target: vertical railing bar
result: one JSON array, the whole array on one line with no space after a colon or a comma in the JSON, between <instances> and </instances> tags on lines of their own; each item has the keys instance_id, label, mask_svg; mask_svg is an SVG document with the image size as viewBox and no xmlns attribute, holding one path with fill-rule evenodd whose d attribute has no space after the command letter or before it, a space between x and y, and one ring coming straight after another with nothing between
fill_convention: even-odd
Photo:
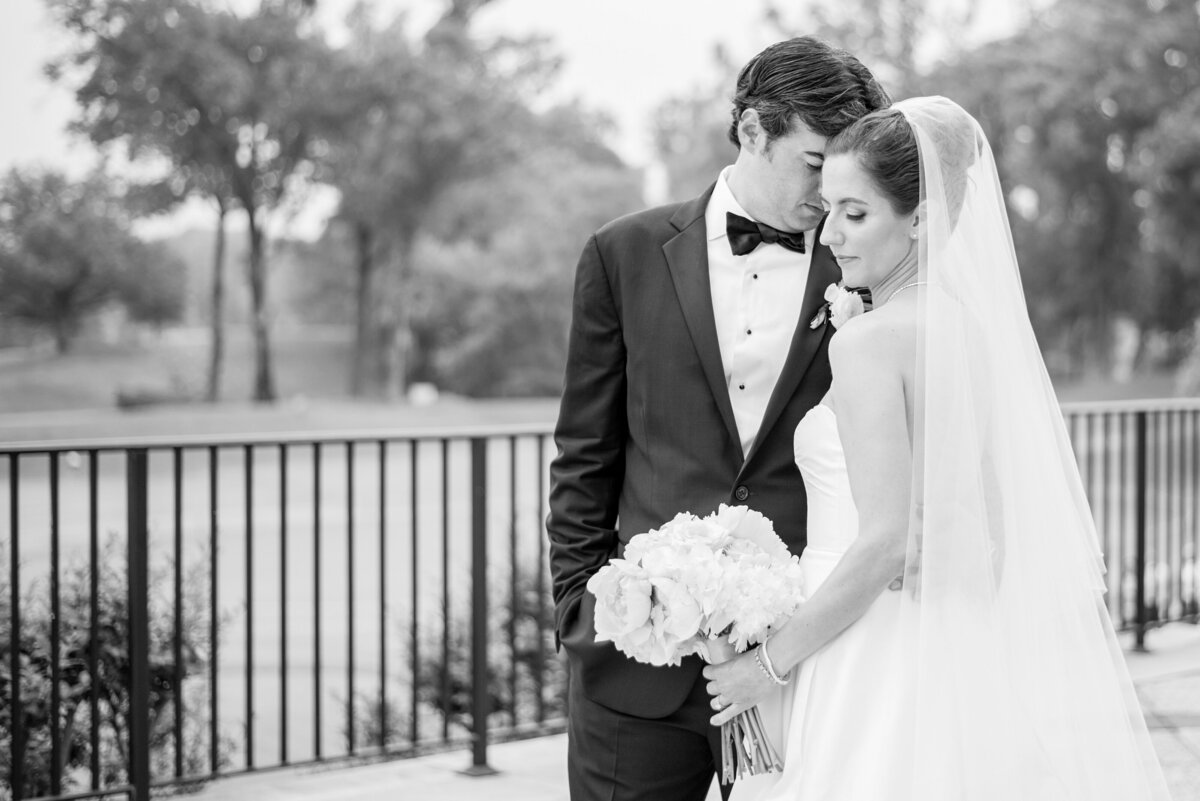
<instances>
[{"instance_id":1,"label":"vertical railing bar","mask_svg":"<svg viewBox=\"0 0 1200 801\"><path fill-rule=\"evenodd\" d=\"M1178 410L1177 450L1176 511L1177 528L1176 563L1174 567L1178 602L1178 619L1182 620L1186 615L1184 593L1184 564L1186 556L1186 545L1189 537L1187 525L1189 521L1188 492L1189 445L1190 419L1188 412L1184 410Z\"/></svg>"},{"instance_id":2,"label":"vertical railing bar","mask_svg":"<svg viewBox=\"0 0 1200 801\"><path fill-rule=\"evenodd\" d=\"M1192 569L1191 574L1191 608L1186 612L1193 623L1200 621L1200 411L1194 410L1189 414L1191 433L1189 440L1191 449L1190 476L1189 486L1191 497L1191 524L1187 529L1191 531L1190 552Z\"/></svg>"},{"instance_id":3,"label":"vertical railing bar","mask_svg":"<svg viewBox=\"0 0 1200 801\"><path fill-rule=\"evenodd\" d=\"M321 739L322 714L321 693L321 526L321 443L316 441L313 445L313 501L314 505L313 542L314 553L313 568L314 606L314 735L314 756L317 761L322 760Z\"/></svg>"},{"instance_id":4,"label":"vertical railing bar","mask_svg":"<svg viewBox=\"0 0 1200 801\"><path fill-rule=\"evenodd\" d=\"M441 509L442 563L441 567L442 585L442 601L443 625L440 696L446 704L450 691L449 684L451 623L449 543L449 501L448 482L449 440L444 438L441 442ZM445 711L442 716L442 740L446 742L449 738L449 715Z\"/></svg>"},{"instance_id":5,"label":"vertical railing bar","mask_svg":"<svg viewBox=\"0 0 1200 801\"><path fill-rule=\"evenodd\" d=\"M419 716L419 686L421 678L418 621L419 586L418 509L418 462L419 444L416 439L411 439L409 449L410 496L411 568L411 577L410 644L412 664L411 711L409 738L411 744L416 745L420 735ZM448 699L442 698L443 710L448 709Z\"/></svg>"},{"instance_id":6,"label":"vertical railing bar","mask_svg":"<svg viewBox=\"0 0 1200 801\"><path fill-rule=\"evenodd\" d=\"M1154 565L1154 556L1157 552L1156 540L1159 528L1158 522L1159 510L1157 486L1158 468L1157 456L1158 452L1158 417L1152 412L1145 412L1147 419L1147 454L1146 487L1147 518L1146 543L1144 548L1145 564L1148 574L1146 579L1148 596L1146 618L1147 624L1157 618L1157 606L1158 590Z\"/></svg>"},{"instance_id":7,"label":"vertical railing bar","mask_svg":"<svg viewBox=\"0 0 1200 801\"><path fill-rule=\"evenodd\" d=\"M537 453L537 521L538 525L536 575L537 643L535 655L538 723L544 723L546 717L545 688L545 633L542 627L546 619L545 586L546 557L545 550L547 537L544 526L546 498L545 493L545 435L536 435Z\"/></svg>"},{"instance_id":8,"label":"vertical railing bar","mask_svg":"<svg viewBox=\"0 0 1200 801\"><path fill-rule=\"evenodd\" d=\"M96 677L98 673L99 649L99 572L100 566L98 516L98 466L99 452L92 449L89 453L88 484L89 490L88 525L89 547L89 636L88 665L89 677ZM90 680L89 705L90 718L89 745L89 757L92 790L98 790L100 786L100 728L99 724L100 682Z\"/></svg>"},{"instance_id":9,"label":"vertical railing bar","mask_svg":"<svg viewBox=\"0 0 1200 801\"><path fill-rule=\"evenodd\" d=\"M510 726L517 727L517 697L519 652L517 640L517 629L516 622L519 608L517 535L518 515L517 488L517 436L508 437L509 451L509 496L510 517L509 534L510 608L507 627L510 657L509 686Z\"/></svg>"},{"instance_id":10,"label":"vertical railing bar","mask_svg":"<svg viewBox=\"0 0 1200 801\"><path fill-rule=\"evenodd\" d=\"M50 595L51 612L50 629L50 670L51 676L49 720L51 745L50 793L57 796L62 790L62 777L59 767L62 763L61 720L61 600L60 573L61 564L60 543L60 460L58 452L49 452L48 456L49 464L50 520Z\"/></svg>"},{"instance_id":11,"label":"vertical railing bar","mask_svg":"<svg viewBox=\"0 0 1200 801\"><path fill-rule=\"evenodd\" d=\"M1146 651L1145 636L1147 623L1146 592L1146 512L1147 490L1146 486L1147 474L1147 411L1136 411L1134 507L1136 546L1136 569L1135 643L1134 648L1138 651Z\"/></svg>"},{"instance_id":12,"label":"vertical railing bar","mask_svg":"<svg viewBox=\"0 0 1200 801\"><path fill-rule=\"evenodd\" d=\"M1170 483L1170 495L1173 523L1171 527L1170 548L1170 566L1169 570L1171 589L1167 612L1172 620L1182 616L1183 598L1182 588L1183 500L1184 418L1182 410L1175 410L1170 413L1172 421L1170 442L1172 457L1172 479Z\"/></svg>"},{"instance_id":13,"label":"vertical railing bar","mask_svg":"<svg viewBox=\"0 0 1200 801\"><path fill-rule=\"evenodd\" d=\"M11 630L10 671L12 715L13 728L11 744L12 750L11 783L15 800L22 798L24 791L24 758L26 727L24 723L24 708L21 697L21 658L20 578L19 517L19 454L9 453L10 527L10 596Z\"/></svg>"},{"instance_id":14,"label":"vertical railing bar","mask_svg":"<svg viewBox=\"0 0 1200 801\"><path fill-rule=\"evenodd\" d=\"M183 572L182 517L183 496L182 487L183 451L179 446L172 448L173 460L173 539L174 553L173 586L173 675L172 698L173 712L174 771L176 777L182 777L184 773L183 746L183 644Z\"/></svg>"},{"instance_id":15,"label":"vertical railing bar","mask_svg":"<svg viewBox=\"0 0 1200 801\"><path fill-rule=\"evenodd\" d=\"M1121 562L1120 550L1113 537L1114 524L1114 516L1113 503L1116 495L1111 490L1111 474L1112 460L1117 447L1111 431L1113 419L1111 412L1102 413L1100 427L1103 458L1101 462L1101 486L1103 490L1103 528L1101 534L1101 542L1108 565L1108 601L1110 616L1115 620L1119 621Z\"/></svg>"},{"instance_id":16,"label":"vertical railing bar","mask_svg":"<svg viewBox=\"0 0 1200 801\"><path fill-rule=\"evenodd\" d=\"M128 729L130 766L129 775L135 801L150 801L150 733L149 604L148 575L149 571L148 500L148 452L144 447L127 450L127 512L129 657L131 664L130 676Z\"/></svg>"},{"instance_id":17,"label":"vertical railing bar","mask_svg":"<svg viewBox=\"0 0 1200 801\"><path fill-rule=\"evenodd\" d=\"M379 643L380 665L379 685L380 749L386 749L389 735L389 711L387 705L387 666L386 635L387 617L386 613L387 583L386 535L387 529L387 440L379 440L378 445L379 471L379 592Z\"/></svg>"},{"instance_id":18,"label":"vertical railing bar","mask_svg":"<svg viewBox=\"0 0 1200 801\"><path fill-rule=\"evenodd\" d=\"M1111 477L1116 475L1116 482L1112 491L1112 551L1115 555L1109 562L1109 572L1117 572L1113 591L1116 598L1112 620L1119 631L1124 627L1124 581L1127 549L1124 545L1124 488L1124 459L1128 450L1124 436L1124 416L1119 412L1113 412L1109 417L1109 431L1112 435L1112 450Z\"/></svg>"},{"instance_id":19,"label":"vertical railing bar","mask_svg":"<svg viewBox=\"0 0 1200 801\"><path fill-rule=\"evenodd\" d=\"M1094 473L1092 431L1092 416L1088 411L1074 417L1081 431L1078 436L1078 441L1082 448L1081 458L1082 463L1080 468L1083 473L1083 479L1086 495L1090 503L1095 498L1094 481Z\"/></svg>"},{"instance_id":20,"label":"vertical railing bar","mask_svg":"<svg viewBox=\"0 0 1200 801\"><path fill-rule=\"evenodd\" d=\"M1158 511L1158 526L1156 530L1154 572L1157 603L1156 608L1157 614L1156 623L1161 624L1168 614L1170 591L1169 561L1171 524L1170 517L1170 411L1160 411L1156 413L1158 429L1158 472L1156 476L1156 495Z\"/></svg>"},{"instance_id":21,"label":"vertical railing bar","mask_svg":"<svg viewBox=\"0 0 1200 801\"><path fill-rule=\"evenodd\" d=\"M347 564L347 683L348 690L347 707L347 738L349 754L354 755L355 751L355 615L354 594L355 582L354 525L355 521L354 506L354 469L355 447L353 441L346 441L345 446L346 470L346 480L347 530L346 534Z\"/></svg>"},{"instance_id":22,"label":"vertical railing bar","mask_svg":"<svg viewBox=\"0 0 1200 801\"><path fill-rule=\"evenodd\" d=\"M488 587L487 576L487 439L475 436L471 441L472 522L471 596L472 600L471 627L472 697L471 703L472 765L466 772L471 775L486 775L496 773L487 763L488 721L490 710L488 642Z\"/></svg>"},{"instance_id":23,"label":"vertical railing bar","mask_svg":"<svg viewBox=\"0 0 1200 801\"><path fill-rule=\"evenodd\" d=\"M1169 600L1169 570L1164 570L1164 559L1168 558L1169 550L1169 413L1158 410L1155 414L1156 440L1155 505L1156 509L1154 543L1152 568L1154 576L1155 617L1154 622L1159 624L1166 617Z\"/></svg>"},{"instance_id":24,"label":"vertical railing bar","mask_svg":"<svg viewBox=\"0 0 1200 801\"><path fill-rule=\"evenodd\" d=\"M1128 609L1131 601L1133 605L1133 613L1123 618L1127 629L1131 621L1134 626L1138 625L1138 544L1138 416L1133 412L1122 412L1121 421L1123 440L1127 450L1121 461L1121 520L1123 528L1121 535L1130 575L1133 579L1133 589L1129 591L1124 608Z\"/></svg>"},{"instance_id":25,"label":"vertical railing bar","mask_svg":"<svg viewBox=\"0 0 1200 801\"><path fill-rule=\"evenodd\" d=\"M254 624L253 579L254 572L253 553L254 525L253 517L254 471L254 446L246 443L243 447L244 494L246 627L245 653L245 708L246 766L248 770L254 770L254 735L253 702L254 682L253 678L254 662Z\"/></svg>"},{"instance_id":26,"label":"vertical railing bar","mask_svg":"<svg viewBox=\"0 0 1200 801\"><path fill-rule=\"evenodd\" d=\"M280 443L278 447L278 456L280 468L279 491L280 515L280 605L279 615L280 635L280 764L288 765L288 700L289 694L288 679L289 675L288 642L288 513L288 443Z\"/></svg>"},{"instance_id":27,"label":"vertical railing bar","mask_svg":"<svg viewBox=\"0 0 1200 801\"><path fill-rule=\"evenodd\" d=\"M1200 622L1200 410L1193 410L1191 414L1192 430L1191 444L1192 448L1191 477L1189 484L1191 491L1192 524L1191 528L1192 590L1192 604L1191 617L1193 623Z\"/></svg>"},{"instance_id":28,"label":"vertical railing bar","mask_svg":"<svg viewBox=\"0 0 1200 801\"><path fill-rule=\"evenodd\" d=\"M210 772L214 775L219 774L220 764L219 708L219 673L218 669L219 649L219 600L218 596L219 520L219 450L217 446L209 446L209 453L210 555L210 585L209 589L210 603L209 616L210 622L209 639L210 661L209 667L210 705L209 713L210 719Z\"/></svg>"}]
</instances>

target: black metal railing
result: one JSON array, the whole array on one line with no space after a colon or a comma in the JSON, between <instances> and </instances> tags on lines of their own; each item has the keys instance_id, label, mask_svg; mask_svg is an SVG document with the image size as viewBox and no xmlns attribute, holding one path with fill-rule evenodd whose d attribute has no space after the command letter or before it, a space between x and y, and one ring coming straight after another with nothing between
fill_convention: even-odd
<instances>
[{"instance_id":1,"label":"black metal railing","mask_svg":"<svg viewBox=\"0 0 1200 801\"><path fill-rule=\"evenodd\" d=\"M488 773L487 746L492 741L563 730L565 669L554 650L543 525L550 440L548 426L492 430L221 440L43 443L0 448L0 481L7 485L7 530L0 530L0 563L8 562L0 586L0 784L0 798L147 796L151 788L288 765L412 755L442 748L471 747L471 772Z\"/></svg>"},{"instance_id":2,"label":"black metal railing","mask_svg":"<svg viewBox=\"0 0 1200 801\"><path fill-rule=\"evenodd\" d=\"M1106 559L1109 612L1122 630L1133 632L1135 648L1144 649L1147 630L1164 622L1185 620L1194 623L1200 620L1200 571L1196 570L1200 549L1200 399L1066 404L1063 411Z\"/></svg>"},{"instance_id":3,"label":"black metal railing","mask_svg":"<svg viewBox=\"0 0 1200 801\"><path fill-rule=\"evenodd\" d=\"M0 713L0 798L149 797L150 789L288 765L412 755L443 748L470 748L470 772L488 773L488 742L563 730L565 670L553 647L544 531L550 437L548 425L523 428L327 436L52 443L0 447L0 524L0 563ZM1108 562L1109 601L1114 620L1144 648L1147 630L1167 620L1197 620L1197 549L1200 530L1200 401L1066 406L1064 412Z\"/></svg>"}]
</instances>

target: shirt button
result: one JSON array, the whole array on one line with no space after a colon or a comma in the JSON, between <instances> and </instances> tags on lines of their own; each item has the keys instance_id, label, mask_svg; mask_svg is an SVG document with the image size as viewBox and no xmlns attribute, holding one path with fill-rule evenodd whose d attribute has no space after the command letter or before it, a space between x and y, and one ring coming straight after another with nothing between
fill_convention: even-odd
<instances>
[{"instance_id":1,"label":"shirt button","mask_svg":"<svg viewBox=\"0 0 1200 801\"><path fill-rule=\"evenodd\" d=\"M758 278L759 277L757 273L755 274L753 274L753 279L757 280Z\"/></svg>"},{"instance_id":2,"label":"shirt button","mask_svg":"<svg viewBox=\"0 0 1200 801\"><path fill-rule=\"evenodd\" d=\"M744 501L748 499L750 492L747 487L743 485L744 486L739 486L735 489L734 494L735 499L739 501Z\"/></svg>"},{"instance_id":3,"label":"shirt button","mask_svg":"<svg viewBox=\"0 0 1200 801\"><path fill-rule=\"evenodd\" d=\"M753 330L747 329L746 332L747 335L751 335Z\"/></svg>"},{"instance_id":4,"label":"shirt button","mask_svg":"<svg viewBox=\"0 0 1200 801\"><path fill-rule=\"evenodd\" d=\"M745 390L745 385L743 384L739 384L739 390Z\"/></svg>"}]
</instances>

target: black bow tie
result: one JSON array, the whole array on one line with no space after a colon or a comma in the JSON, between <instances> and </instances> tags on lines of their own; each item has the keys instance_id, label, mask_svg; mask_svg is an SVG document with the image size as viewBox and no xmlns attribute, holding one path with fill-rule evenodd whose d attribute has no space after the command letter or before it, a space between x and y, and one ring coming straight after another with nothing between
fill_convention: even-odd
<instances>
[{"instance_id":1,"label":"black bow tie","mask_svg":"<svg viewBox=\"0 0 1200 801\"><path fill-rule=\"evenodd\" d=\"M805 236L803 232L792 233L780 231L765 224L753 221L731 212L727 212L727 234L733 255L744 255L753 251L760 242L779 244L786 249L799 253L805 253Z\"/></svg>"}]
</instances>

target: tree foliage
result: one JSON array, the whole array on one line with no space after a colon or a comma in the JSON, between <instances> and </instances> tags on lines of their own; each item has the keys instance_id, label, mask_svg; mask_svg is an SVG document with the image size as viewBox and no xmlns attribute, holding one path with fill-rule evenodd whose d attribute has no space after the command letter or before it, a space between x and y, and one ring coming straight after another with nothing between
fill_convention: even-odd
<instances>
[{"instance_id":1,"label":"tree foliage","mask_svg":"<svg viewBox=\"0 0 1200 801\"><path fill-rule=\"evenodd\" d=\"M104 177L96 174L81 182L73 182L57 172L11 171L0 186L0 311L53 332L58 352L67 352L86 319L110 303L123 304L133 319L161 323L178 318L183 304L180 265L159 248L145 244L130 233L129 218L122 199Z\"/></svg>"},{"instance_id":2,"label":"tree foliage","mask_svg":"<svg viewBox=\"0 0 1200 801\"><path fill-rule=\"evenodd\" d=\"M1173 333L1188 329L1200 308L1184 277L1196 269L1194 257L1181 253L1178 222L1197 201L1185 175L1195 175L1187 154L1196 136L1186 120L1194 120L1200 57L1200 21L1193 4L1163 0L1135 6L1121 0L1060 0L1015 35L963 55L930 74L924 84L959 101L979 118L989 135L1009 195L1014 236L1032 316L1050 363L1072 374L1109 368L1115 321L1120 317L1136 322L1142 330Z\"/></svg>"},{"instance_id":3,"label":"tree foliage","mask_svg":"<svg viewBox=\"0 0 1200 801\"><path fill-rule=\"evenodd\" d=\"M418 355L412 329L416 242L442 197L456 185L502 168L517 156L532 130L528 102L558 66L538 40L479 41L469 30L473 15L485 2L448 3L442 18L420 37L413 39L404 15L377 29L367 7L359 7L349 18L350 41L341 54L343 96L353 107L342 135L332 141L330 180L342 192L338 219L352 231L355 253L357 320L353 388L356 394L400 396Z\"/></svg>"},{"instance_id":4,"label":"tree foliage","mask_svg":"<svg viewBox=\"0 0 1200 801\"><path fill-rule=\"evenodd\" d=\"M132 158L155 156L167 162L169 187L177 197L195 190L216 199L222 214L233 202L245 213L251 244L247 276L251 292L256 357L254 399L270 401L277 395L270 348L266 216L296 193L305 179L314 176L326 145L322 136L337 115L330 49L310 26L307 4L275 0L263 0L246 16L196 0L46 0L53 13L74 39L70 55L51 65L51 74L74 85L80 112L75 127L100 145L123 142Z\"/></svg>"},{"instance_id":5,"label":"tree foliage","mask_svg":"<svg viewBox=\"0 0 1200 801\"><path fill-rule=\"evenodd\" d=\"M574 267L586 238L606 222L642 206L640 178L600 142L603 124L577 108L562 108L540 119L548 140L528 149L509 167L484 179L462 184L445 198L430 229L440 244L426 251L425 301L413 324L417 339L432 357L424 377L457 392L474 396L554 395L561 391Z\"/></svg>"},{"instance_id":6,"label":"tree foliage","mask_svg":"<svg viewBox=\"0 0 1200 801\"><path fill-rule=\"evenodd\" d=\"M1144 333L1167 339L1170 359L1184 356L1200 311L1200 241L1195 224L1200 202L1200 10L1185 0L1097 0L1062 0L1034 5L1009 36L982 44L970 43L979 3L900 0L878 3L813 1L800 7L775 4L765 19L782 37L813 33L856 54L877 75L895 99L922 94L945 94L978 117L993 147L1009 199L1011 222L1031 316L1051 369L1062 376L1111 369L1118 322L1131 321ZM722 146L728 111L727 95L736 72L722 53L715 58L725 83L671 99L661 107L655 121L656 152L667 168L676 197L700 190L732 156Z\"/></svg>"}]
</instances>

